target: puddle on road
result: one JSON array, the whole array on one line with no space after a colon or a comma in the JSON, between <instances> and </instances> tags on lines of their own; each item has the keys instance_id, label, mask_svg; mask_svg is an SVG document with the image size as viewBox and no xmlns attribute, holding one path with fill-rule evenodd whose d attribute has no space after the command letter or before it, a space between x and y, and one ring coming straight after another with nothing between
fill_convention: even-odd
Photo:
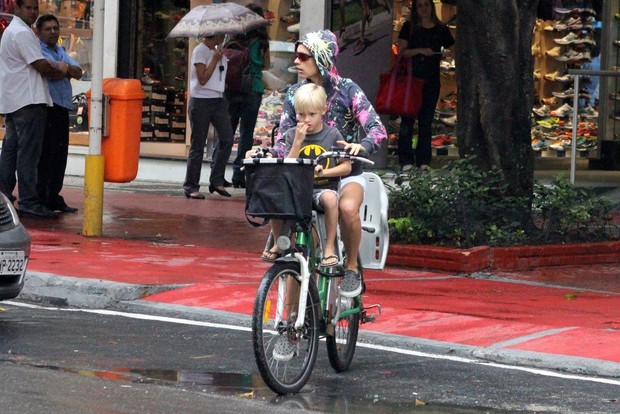
<instances>
[{"instance_id":1,"label":"puddle on road","mask_svg":"<svg viewBox=\"0 0 620 414\"><path fill-rule=\"evenodd\" d=\"M321 395L308 384L299 394L282 396L274 394L264 383L259 375L255 375L231 373L218 373L182 370L178 371L174 370L142 369L118 368L110 371L104 370L84 370L65 368L54 368L62 371L89 377L96 377L110 380L144 384L168 385L191 388L196 390L225 393L242 398L259 399L267 401L275 406L293 409L312 410L322 412L367 412L371 406L373 412L390 413L412 412L428 414L444 414L448 413L461 414L500 413L495 410L463 408L454 406L425 404L422 400L413 401L409 403L399 403L384 401L379 395L369 396L346 396L337 391L327 395Z\"/></svg>"}]
</instances>

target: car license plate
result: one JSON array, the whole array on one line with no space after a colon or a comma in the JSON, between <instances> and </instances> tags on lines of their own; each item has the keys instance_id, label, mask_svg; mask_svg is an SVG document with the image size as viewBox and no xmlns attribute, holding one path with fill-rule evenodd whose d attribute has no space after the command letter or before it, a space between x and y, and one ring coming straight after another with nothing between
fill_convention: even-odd
<instances>
[{"instance_id":1,"label":"car license plate","mask_svg":"<svg viewBox=\"0 0 620 414\"><path fill-rule=\"evenodd\" d=\"M0 275L12 275L21 274L25 271L26 261L25 255L23 251L0 251Z\"/></svg>"}]
</instances>

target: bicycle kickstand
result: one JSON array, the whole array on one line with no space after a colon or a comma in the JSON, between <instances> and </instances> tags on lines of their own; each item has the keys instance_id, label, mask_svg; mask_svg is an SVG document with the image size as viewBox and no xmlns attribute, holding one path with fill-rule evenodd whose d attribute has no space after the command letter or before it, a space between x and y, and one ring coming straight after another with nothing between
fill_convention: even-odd
<instances>
[{"instance_id":1,"label":"bicycle kickstand","mask_svg":"<svg viewBox=\"0 0 620 414\"><path fill-rule=\"evenodd\" d=\"M379 304L372 304L374 305L365 306L361 313L361 324L372 322L375 322L377 316L381 316L381 305ZM377 313L372 315L369 315L367 311L370 309L376 309Z\"/></svg>"}]
</instances>

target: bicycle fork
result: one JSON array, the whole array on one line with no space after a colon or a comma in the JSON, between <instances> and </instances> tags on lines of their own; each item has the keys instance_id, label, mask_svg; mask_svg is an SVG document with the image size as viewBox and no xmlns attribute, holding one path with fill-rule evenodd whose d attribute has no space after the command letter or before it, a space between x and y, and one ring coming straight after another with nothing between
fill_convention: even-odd
<instances>
[{"instance_id":1,"label":"bicycle fork","mask_svg":"<svg viewBox=\"0 0 620 414\"><path fill-rule=\"evenodd\" d=\"M300 265L301 281L299 295L295 294L294 296L298 298L297 315L294 327L297 332L301 327L304 326L305 321L308 287L310 276L308 268L308 263L303 254L295 251L294 256ZM287 283L280 283L278 287L278 298L275 325L278 326L285 309L287 293Z\"/></svg>"}]
</instances>

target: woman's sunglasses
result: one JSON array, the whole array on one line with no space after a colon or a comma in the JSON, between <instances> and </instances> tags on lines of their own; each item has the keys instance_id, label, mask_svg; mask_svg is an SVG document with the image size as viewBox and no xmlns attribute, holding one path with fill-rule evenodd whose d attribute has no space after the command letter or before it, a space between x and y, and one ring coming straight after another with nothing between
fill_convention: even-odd
<instances>
[{"instance_id":1,"label":"woman's sunglasses","mask_svg":"<svg viewBox=\"0 0 620 414\"><path fill-rule=\"evenodd\" d=\"M308 54L297 52L296 54L296 58L301 62L305 62L314 57Z\"/></svg>"}]
</instances>

